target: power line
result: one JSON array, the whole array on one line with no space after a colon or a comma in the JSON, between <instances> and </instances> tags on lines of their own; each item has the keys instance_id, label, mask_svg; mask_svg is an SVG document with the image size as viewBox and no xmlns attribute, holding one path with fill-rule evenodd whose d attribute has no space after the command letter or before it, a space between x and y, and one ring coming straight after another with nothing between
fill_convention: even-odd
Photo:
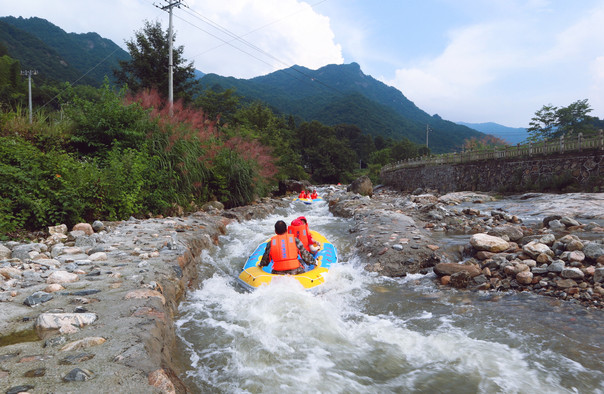
<instances>
[{"instance_id":1,"label":"power line","mask_svg":"<svg viewBox=\"0 0 604 394\"><path fill-rule=\"evenodd\" d=\"M287 63L260 48L220 25L205 17L193 10L194 17L227 35L233 38L232 40L228 41L200 27L193 23L182 18L179 18L192 26L221 41L225 44L230 46L274 68L274 65L232 44L233 41L238 41L249 47L282 64L288 67ZM344 96L344 93L332 86L325 84L320 80L296 68L289 68L297 73L302 75L308 79L304 80L301 80L286 72L286 70L279 70L300 81L307 82L309 80L319 84ZM263 26L268 26L286 18L285 17ZM259 28L245 34L247 35L260 29ZM328 0L324 0L314 4L316 5L324 2ZM289 16L296 14L295 12ZM210 49L211 51L217 47ZM190 15L192 13L186 12Z\"/></svg>"}]
</instances>

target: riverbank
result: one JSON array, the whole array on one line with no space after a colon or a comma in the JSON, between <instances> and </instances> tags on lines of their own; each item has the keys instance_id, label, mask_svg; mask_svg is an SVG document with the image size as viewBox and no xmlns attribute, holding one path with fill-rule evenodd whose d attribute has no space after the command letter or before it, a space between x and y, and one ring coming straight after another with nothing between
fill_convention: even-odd
<instances>
[{"instance_id":1,"label":"riverbank","mask_svg":"<svg viewBox=\"0 0 604 394\"><path fill-rule=\"evenodd\" d=\"M195 287L199 265L203 264L200 252L218 242L218 237L226 232L229 223L268 215L276 205L288 203L280 200L265 200L260 204L223 211L214 208L185 217L138 220L133 219L117 223L80 224L70 232L63 226L52 227L50 237L26 244L10 242L0 246L0 309L2 316L0 323L0 386L6 393L29 392L35 393L132 392L182 393L186 390L173 366L173 350L176 340L173 322L179 304L188 289Z\"/></svg>"},{"instance_id":2,"label":"riverbank","mask_svg":"<svg viewBox=\"0 0 604 394\"><path fill-rule=\"evenodd\" d=\"M544 209L545 217L530 224L524 223L515 212L489 209L488 204L496 200L493 196L481 193L462 192L443 195L419 192L412 195L405 195L387 188L378 188L371 198L334 189L325 198L330 203L330 210L334 215L352 218L354 223L350 231L356 235L356 244L368 270L392 277L400 277L408 274L436 272L438 285L460 289L490 291L526 291L581 304L586 307L600 309L604 308L604 243L604 228L594 221L577 221L574 217L590 217L604 220L604 197L602 193L592 195L590 204L579 208L571 197L566 203L559 201L557 208L550 204ZM466 238L466 242L446 247L448 237ZM522 198L539 198L540 194L531 194ZM461 209L455 207L464 203L471 206Z\"/></svg>"},{"instance_id":3,"label":"riverbank","mask_svg":"<svg viewBox=\"0 0 604 394\"><path fill-rule=\"evenodd\" d=\"M214 208L185 217L140 220L79 226L73 232L60 228L53 229L54 235L30 244L5 243L0 250L0 352L0 386L7 392L25 391L50 393L103 392L187 392L174 366L175 337L173 319L187 290L196 288L199 267L203 265L202 252L218 242L218 237L228 231L229 223L268 216L277 207L290 205L287 199L267 199L255 205L224 211ZM528 225L512 212L487 213L485 209L492 196L470 193L405 195L383 188L375 189L373 198L345 192L343 187L333 187L323 195L334 215L353 219L349 231L355 238L355 247L367 270L391 277L398 277L417 272L426 274L452 263L457 267L467 267L468 275L453 272L434 278L444 291L454 285L459 289L491 291L529 291L583 304L590 308L602 308L596 272L603 266L593 253L571 254L562 238L568 235L597 234L604 229L588 223L568 226L560 219L550 218L546 225ZM480 251L470 244L471 234L490 233L500 227L507 227L507 234L493 235L509 244L502 252ZM549 235L555 237L549 249L560 258L539 262L541 253L532 259L522 250L525 245ZM464 234L468 240L452 247L444 242L448 234ZM517 275L527 270L534 274L530 284L519 283ZM558 281L567 280L571 291L558 290ZM580 276L574 279L561 277L564 267L572 268L568 274ZM534 273L534 268L542 268L547 263L545 275ZM547 270L552 265L563 268L558 272ZM471 208L456 209L463 203L471 204ZM558 240L566 249L553 248ZM592 241L583 240L583 249ZM592 300L580 299L589 293ZM498 279L494 261L501 273ZM448 285L442 281L449 275ZM490 277L483 269L489 267Z\"/></svg>"}]
</instances>

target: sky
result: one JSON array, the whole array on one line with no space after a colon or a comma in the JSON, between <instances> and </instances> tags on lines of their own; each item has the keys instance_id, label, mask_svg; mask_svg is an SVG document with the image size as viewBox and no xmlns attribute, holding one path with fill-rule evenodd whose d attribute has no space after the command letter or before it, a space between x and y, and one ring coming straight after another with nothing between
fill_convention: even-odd
<instances>
[{"instance_id":1,"label":"sky","mask_svg":"<svg viewBox=\"0 0 604 394\"><path fill-rule=\"evenodd\" d=\"M202 72L247 79L267 74L297 64L314 70L328 64L358 63L364 73L400 90L405 96L430 115L437 114L448 120L475 123L495 122L510 127L527 127L535 112L548 103L562 108L578 100L587 99L592 109L591 115L604 119L604 0L258 0L182 0L184 7L174 8L173 19L176 45L184 47L184 57ZM158 8L169 3L165 0L31 0L22 2L0 0L0 15L44 18L69 33L95 32L126 49L125 43L144 27L145 21L159 21L167 31L169 23L168 13Z\"/></svg>"}]
</instances>

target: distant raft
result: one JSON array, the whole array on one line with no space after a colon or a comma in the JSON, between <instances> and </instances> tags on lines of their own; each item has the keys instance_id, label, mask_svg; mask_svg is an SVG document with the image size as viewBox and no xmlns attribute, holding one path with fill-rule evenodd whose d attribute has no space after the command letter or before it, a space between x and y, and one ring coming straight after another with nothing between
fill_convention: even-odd
<instances>
[{"instance_id":1,"label":"distant raft","mask_svg":"<svg viewBox=\"0 0 604 394\"><path fill-rule=\"evenodd\" d=\"M323 236L320 233L310 230L313 239L321 243L321 248L315 256L317 264L309 266L307 270L303 273L292 275L271 274L273 263L271 262L267 267L258 267L270 239L260 244L248 259L238 277L238 281L246 290L253 290L261 286L270 284L274 277L291 276L300 282L304 288L309 289L324 283L325 275L328 271L331 265L338 262L337 251L336 247Z\"/></svg>"},{"instance_id":2,"label":"distant raft","mask_svg":"<svg viewBox=\"0 0 604 394\"><path fill-rule=\"evenodd\" d=\"M318 197L314 199L304 198L300 198L296 197L293 201L298 201L308 205L310 205L314 202L316 202L325 201L320 197Z\"/></svg>"}]
</instances>

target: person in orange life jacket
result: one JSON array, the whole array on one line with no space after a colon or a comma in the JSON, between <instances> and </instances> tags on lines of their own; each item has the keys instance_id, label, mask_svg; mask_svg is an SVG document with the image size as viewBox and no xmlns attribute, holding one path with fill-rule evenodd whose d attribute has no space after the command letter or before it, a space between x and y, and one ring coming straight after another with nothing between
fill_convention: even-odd
<instances>
[{"instance_id":1,"label":"person in orange life jacket","mask_svg":"<svg viewBox=\"0 0 604 394\"><path fill-rule=\"evenodd\" d=\"M296 235L297 238L301 240L306 250L307 250L314 254L319 251L321 246L320 243L314 240L310 232L306 218L303 216L301 216L293 220L291 224L288 228L288 233Z\"/></svg>"},{"instance_id":2,"label":"person in orange life jacket","mask_svg":"<svg viewBox=\"0 0 604 394\"><path fill-rule=\"evenodd\" d=\"M272 274L296 274L305 272L305 268L298 259L299 255L305 263L309 265L315 265L316 262L314 258L304 247L301 241L292 234L287 234L287 226L284 221L280 220L275 223L275 234L267 244L264 254L260 262L260 267L267 266L272 259L273 263Z\"/></svg>"},{"instance_id":3,"label":"person in orange life jacket","mask_svg":"<svg viewBox=\"0 0 604 394\"><path fill-rule=\"evenodd\" d=\"M318 194L317 194L316 190L313 190L312 194L310 196L311 199L316 199L318 198Z\"/></svg>"},{"instance_id":4,"label":"person in orange life jacket","mask_svg":"<svg viewBox=\"0 0 604 394\"><path fill-rule=\"evenodd\" d=\"M302 190L300 193L298 198L301 199L307 199L308 197L308 196L305 191L306 190Z\"/></svg>"}]
</instances>

